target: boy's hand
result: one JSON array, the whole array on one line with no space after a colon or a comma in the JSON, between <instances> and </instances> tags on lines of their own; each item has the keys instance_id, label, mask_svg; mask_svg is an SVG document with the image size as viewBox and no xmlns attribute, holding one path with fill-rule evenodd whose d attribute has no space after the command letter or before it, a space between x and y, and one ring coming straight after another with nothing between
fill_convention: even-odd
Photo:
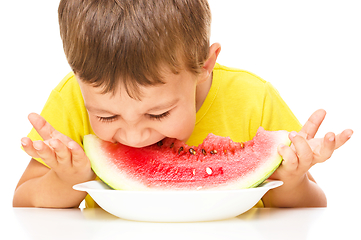
<instances>
[{"instance_id":1,"label":"boy's hand","mask_svg":"<svg viewBox=\"0 0 361 240\"><path fill-rule=\"evenodd\" d=\"M70 138L55 130L44 118L37 114L33 113L28 116L29 120L35 129L44 140L45 141L36 141L32 142L29 138L22 138L21 142L26 153L34 158L41 158L57 175L63 182L71 185L95 179L95 175L91 168L90 162L81 146Z\"/></svg>"},{"instance_id":2,"label":"boy's hand","mask_svg":"<svg viewBox=\"0 0 361 240\"><path fill-rule=\"evenodd\" d=\"M273 179L278 179L284 181L284 189L290 189L296 187L307 177L307 173L310 168L317 163L323 162L330 158L334 151L336 149L342 146L350 138L353 133L353 131L349 129L335 136L335 134L330 132L325 135L324 138L313 138L325 117L326 113L324 110L319 110L313 113L299 133L291 132L289 136L292 143L291 147L285 146L280 146L278 152L284 159L281 165L271 177Z\"/></svg>"}]
</instances>

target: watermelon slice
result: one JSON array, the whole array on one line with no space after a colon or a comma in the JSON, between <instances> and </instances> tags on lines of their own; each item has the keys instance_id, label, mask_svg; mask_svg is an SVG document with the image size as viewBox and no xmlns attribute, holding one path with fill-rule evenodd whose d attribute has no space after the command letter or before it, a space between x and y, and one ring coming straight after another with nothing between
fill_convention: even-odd
<instances>
[{"instance_id":1,"label":"watermelon slice","mask_svg":"<svg viewBox=\"0 0 361 240\"><path fill-rule=\"evenodd\" d=\"M250 141L242 143L234 142L228 137L221 137L211 134L207 136L203 143L196 147L187 145L179 140L167 138L153 145L142 148L135 148L123 145L103 141L94 135L85 135L84 140L84 149L91 162L92 168L97 175L101 179L113 189L122 190L203 190L244 189L258 186L276 170L282 161L282 157L278 153L277 148L279 144L291 145L287 131L267 131L260 127L255 137Z\"/></svg>"}]
</instances>

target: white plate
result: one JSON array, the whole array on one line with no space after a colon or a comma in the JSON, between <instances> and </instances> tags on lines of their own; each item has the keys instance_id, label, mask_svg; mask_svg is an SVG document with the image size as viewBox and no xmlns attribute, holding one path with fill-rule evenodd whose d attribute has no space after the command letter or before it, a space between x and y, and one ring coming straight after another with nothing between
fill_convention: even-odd
<instances>
[{"instance_id":1,"label":"white plate","mask_svg":"<svg viewBox=\"0 0 361 240\"><path fill-rule=\"evenodd\" d=\"M162 222L183 222L206 221L220 220L235 217L245 212L254 206L263 196L269 190L280 186L284 183L281 181L266 181L258 187L254 188L238 190L221 190L213 191L209 190L193 191L135 191L113 190L101 181L91 181L73 186L74 190L85 191L98 203L98 205L108 212L114 215L124 219L139 221Z\"/></svg>"}]
</instances>

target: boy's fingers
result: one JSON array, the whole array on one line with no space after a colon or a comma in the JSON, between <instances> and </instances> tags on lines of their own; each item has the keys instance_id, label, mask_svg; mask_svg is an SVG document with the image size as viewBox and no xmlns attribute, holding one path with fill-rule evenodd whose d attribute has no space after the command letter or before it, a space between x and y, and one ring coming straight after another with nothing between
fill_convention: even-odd
<instances>
[{"instance_id":1,"label":"boy's fingers","mask_svg":"<svg viewBox=\"0 0 361 240\"><path fill-rule=\"evenodd\" d=\"M336 138L334 133L327 133L324 138L323 141L323 143L319 151L319 153L317 153L315 161L313 164L320 163L325 161L331 157L335 149L336 142Z\"/></svg>"},{"instance_id":2,"label":"boy's fingers","mask_svg":"<svg viewBox=\"0 0 361 240\"><path fill-rule=\"evenodd\" d=\"M46 144L42 141L34 141L33 144L33 146L36 151L38 155L46 164L52 168L53 167L57 165L56 156L53 150L53 149Z\"/></svg>"},{"instance_id":3,"label":"boy's fingers","mask_svg":"<svg viewBox=\"0 0 361 240\"><path fill-rule=\"evenodd\" d=\"M353 131L351 129L347 129L342 132L342 133L337 135L336 138L336 143L335 147L336 149L340 147L344 144L350 139L353 134Z\"/></svg>"},{"instance_id":4,"label":"boy's fingers","mask_svg":"<svg viewBox=\"0 0 361 240\"><path fill-rule=\"evenodd\" d=\"M58 139L59 140L66 146L68 146L69 142L73 141L72 139L56 130L54 130L52 134L52 138L54 139Z\"/></svg>"},{"instance_id":5,"label":"boy's fingers","mask_svg":"<svg viewBox=\"0 0 361 240\"><path fill-rule=\"evenodd\" d=\"M61 164L71 164L71 154L69 150L60 140L56 139L53 139L49 141L50 146L54 149L56 156L57 161Z\"/></svg>"},{"instance_id":6,"label":"boy's fingers","mask_svg":"<svg viewBox=\"0 0 361 240\"><path fill-rule=\"evenodd\" d=\"M27 154L33 158L40 158L40 157L37 152L34 148L33 146L33 142L27 137L25 137L21 139L21 143L24 150Z\"/></svg>"},{"instance_id":7,"label":"boy's fingers","mask_svg":"<svg viewBox=\"0 0 361 240\"><path fill-rule=\"evenodd\" d=\"M55 130L43 117L38 114L34 113L30 113L32 114L29 114L28 119L35 129L44 140L48 140L51 139L52 135Z\"/></svg>"},{"instance_id":8,"label":"boy's fingers","mask_svg":"<svg viewBox=\"0 0 361 240\"><path fill-rule=\"evenodd\" d=\"M71 152L72 156L72 163L74 167L81 167L87 164L89 164L89 160L87 158L83 149L79 144L74 141L72 141L68 143L68 146Z\"/></svg>"},{"instance_id":9,"label":"boy's fingers","mask_svg":"<svg viewBox=\"0 0 361 240\"><path fill-rule=\"evenodd\" d=\"M294 146L296 151L296 155L298 156L299 168L299 169L304 170L309 169L313 161L313 152L311 148L305 138L301 137L303 136L295 135L297 136L290 136L290 138Z\"/></svg>"},{"instance_id":10,"label":"boy's fingers","mask_svg":"<svg viewBox=\"0 0 361 240\"><path fill-rule=\"evenodd\" d=\"M322 109L319 109L312 114L308 120L304 125L299 133L301 136L308 140L315 137L316 134L318 130L326 115L326 111Z\"/></svg>"},{"instance_id":11,"label":"boy's fingers","mask_svg":"<svg viewBox=\"0 0 361 240\"><path fill-rule=\"evenodd\" d=\"M293 150L289 147L282 144L278 147L278 150L279 154L283 157L283 161L281 167L282 165L283 170L284 170L289 172L296 171L298 166L298 160L297 156Z\"/></svg>"},{"instance_id":12,"label":"boy's fingers","mask_svg":"<svg viewBox=\"0 0 361 240\"><path fill-rule=\"evenodd\" d=\"M43 140L58 139L64 144L67 145L70 141L74 141L72 139L56 130L41 116L35 113L31 113L28 117L31 123L35 129L43 139Z\"/></svg>"},{"instance_id":13,"label":"boy's fingers","mask_svg":"<svg viewBox=\"0 0 361 240\"><path fill-rule=\"evenodd\" d=\"M95 179L96 175L95 174L91 169L91 165L89 160L86 155L83 149L79 144L74 141L71 141L68 146L71 150L72 153L73 167L77 169L82 171L86 170L87 178L90 179Z\"/></svg>"}]
</instances>

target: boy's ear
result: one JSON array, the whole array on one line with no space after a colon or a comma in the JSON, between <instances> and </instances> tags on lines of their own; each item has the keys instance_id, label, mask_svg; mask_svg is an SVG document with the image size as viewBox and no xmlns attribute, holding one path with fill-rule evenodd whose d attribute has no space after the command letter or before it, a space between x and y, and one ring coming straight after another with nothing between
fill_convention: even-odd
<instances>
[{"instance_id":1,"label":"boy's ear","mask_svg":"<svg viewBox=\"0 0 361 240\"><path fill-rule=\"evenodd\" d=\"M209 56L205 63L204 63L202 76L199 80L199 84L200 83L208 79L213 70L214 67L216 63L216 61L221 50L221 46L219 43L215 43L211 45L209 51Z\"/></svg>"}]
</instances>

